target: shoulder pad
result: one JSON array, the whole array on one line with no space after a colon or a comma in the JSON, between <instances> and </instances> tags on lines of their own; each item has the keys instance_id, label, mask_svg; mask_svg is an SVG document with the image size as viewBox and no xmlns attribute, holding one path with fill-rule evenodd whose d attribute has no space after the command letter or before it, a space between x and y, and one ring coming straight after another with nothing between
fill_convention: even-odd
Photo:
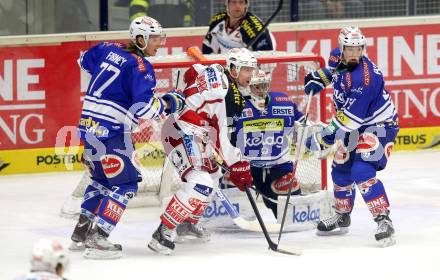
<instances>
[{"instance_id":1,"label":"shoulder pad","mask_svg":"<svg viewBox=\"0 0 440 280\"><path fill-rule=\"evenodd\" d=\"M213 27L226 18L227 15L226 12L223 11L218 13L212 17L209 23L209 29L211 30Z\"/></svg>"}]
</instances>

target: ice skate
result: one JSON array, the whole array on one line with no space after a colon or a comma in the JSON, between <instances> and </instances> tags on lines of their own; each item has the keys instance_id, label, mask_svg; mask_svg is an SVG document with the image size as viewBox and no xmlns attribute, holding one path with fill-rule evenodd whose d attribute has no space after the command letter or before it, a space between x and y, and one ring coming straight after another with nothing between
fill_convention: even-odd
<instances>
[{"instance_id":1,"label":"ice skate","mask_svg":"<svg viewBox=\"0 0 440 280\"><path fill-rule=\"evenodd\" d=\"M158 253L166 255L170 255L173 251L175 247L174 238L175 240L176 234L176 230L169 229L169 228L162 223L161 223L156 231L152 234L152 239L148 245L148 248Z\"/></svg>"},{"instance_id":2,"label":"ice skate","mask_svg":"<svg viewBox=\"0 0 440 280\"><path fill-rule=\"evenodd\" d=\"M200 222L196 224L192 224L188 221L184 221L182 224L178 225L176 229L177 237L176 242L178 243L183 242L188 239L196 239L201 242L208 242L210 239L210 232L204 227L200 224Z\"/></svg>"},{"instance_id":3,"label":"ice skate","mask_svg":"<svg viewBox=\"0 0 440 280\"><path fill-rule=\"evenodd\" d=\"M336 214L326 219L320 221L317 226L317 235L323 236L336 235L342 235L348 233L348 227L350 226L351 222L350 214L346 213L342 214L336 213Z\"/></svg>"},{"instance_id":4,"label":"ice skate","mask_svg":"<svg viewBox=\"0 0 440 280\"><path fill-rule=\"evenodd\" d=\"M85 243L85 250L83 254L84 258L91 259L116 259L122 257L122 246L119 244L113 244L107 240L108 234L98 227L97 229L93 228L91 233L87 237Z\"/></svg>"},{"instance_id":5,"label":"ice skate","mask_svg":"<svg viewBox=\"0 0 440 280\"><path fill-rule=\"evenodd\" d=\"M72 242L68 249L71 251L84 251L85 249L85 241L90 230L92 226L92 222L88 219L88 217L84 215L80 215L78 222L76 225L71 237Z\"/></svg>"},{"instance_id":6,"label":"ice skate","mask_svg":"<svg viewBox=\"0 0 440 280\"><path fill-rule=\"evenodd\" d=\"M396 242L394 238L394 230L393 225L391 220L387 214L383 215L381 215L377 216L374 220L378 223L378 227L375 234L375 238L379 243L382 247L386 247L394 245Z\"/></svg>"}]
</instances>

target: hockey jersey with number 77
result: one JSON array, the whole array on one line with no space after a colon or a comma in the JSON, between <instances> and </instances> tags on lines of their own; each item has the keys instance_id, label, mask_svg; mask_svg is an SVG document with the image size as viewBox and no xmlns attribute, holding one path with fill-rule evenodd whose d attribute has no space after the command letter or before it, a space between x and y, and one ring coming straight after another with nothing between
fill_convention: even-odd
<instances>
[{"instance_id":1,"label":"hockey jersey with number 77","mask_svg":"<svg viewBox=\"0 0 440 280\"><path fill-rule=\"evenodd\" d=\"M104 42L93 47L84 53L78 61L81 69L89 73L91 78L84 101L79 124L79 130L80 138L84 139L86 134L91 134L100 139L108 138L118 133L130 132L133 127L137 126L139 118L150 119L155 119L164 113L165 105L161 99L154 96L156 81L153 67L145 58L124 50L124 45L117 43L108 43Z\"/></svg>"}]
</instances>

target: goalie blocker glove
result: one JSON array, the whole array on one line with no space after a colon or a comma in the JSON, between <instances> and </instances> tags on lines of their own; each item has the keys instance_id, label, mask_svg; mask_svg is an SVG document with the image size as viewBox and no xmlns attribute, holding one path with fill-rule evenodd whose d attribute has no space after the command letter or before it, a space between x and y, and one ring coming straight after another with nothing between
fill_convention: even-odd
<instances>
[{"instance_id":1,"label":"goalie blocker glove","mask_svg":"<svg viewBox=\"0 0 440 280\"><path fill-rule=\"evenodd\" d=\"M332 74L330 70L326 68L322 68L318 70L310 73L306 75L304 83L305 87L305 93L308 95L313 94L313 95L317 94L322 91L325 87L331 84L332 78Z\"/></svg>"},{"instance_id":2,"label":"goalie blocker glove","mask_svg":"<svg viewBox=\"0 0 440 280\"><path fill-rule=\"evenodd\" d=\"M230 166L229 169L230 176L229 178L236 187L241 191L245 191L245 187L246 188L251 186L253 181L250 169L250 165L248 161L239 161Z\"/></svg>"},{"instance_id":3,"label":"goalie blocker glove","mask_svg":"<svg viewBox=\"0 0 440 280\"><path fill-rule=\"evenodd\" d=\"M185 104L185 100L184 96L182 92L177 90L173 90L163 95L163 100L167 102L169 104L169 108L164 110L168 114L169 114L182 111Z\"/></svg>"}]
</instances>

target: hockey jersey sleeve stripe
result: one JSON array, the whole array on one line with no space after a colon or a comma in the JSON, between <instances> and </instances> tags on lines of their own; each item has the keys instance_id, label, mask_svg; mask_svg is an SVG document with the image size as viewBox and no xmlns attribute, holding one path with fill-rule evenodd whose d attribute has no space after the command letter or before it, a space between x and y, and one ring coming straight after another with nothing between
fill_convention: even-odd
<instances>
[{"instance_id":1,"label":"hockey jersey sleeve stripe","mask_svg":"<svg viewBox=\"0 0 440 280\"><path fill-rule=\"evenodd\" d=\"M136 115L138 118L149 119L155 119L162 115L165 109L165 105L162 99L156 97L152 97L146 106L142 109L137 112Z\"/></svg>"},{"instance_id":2,"label":"hockey jersey sleeve stripe","mask_svg":"<svg viewBox=\"0 0 440 280\"><path fill-rule=\"evenodd\" d=\"M334 116L334 119L337 120L341 127L345 127L348 131L354 130L362 126L362 123L360 123L354 120L347 115L348 112L346 110L342 109L343 110L337 111L335 118Z\"/></svg>"},{"instance_id":3,"label":"hockey jersey sleeve stripe","mask_svg":"<svg viewBox=\"0 0 440 280\"><path fill-rule=\"evenodd\" d=\"M103 115L100 114L95 112L91 112L87 110L83 110L82 115L89 116L99 119L103 120L116 124L120 124L120 122L113 118Z\"/></svg>"},{"instance_id":4,"label":"hockey jersey sleeve stripe","mask_svg":"<svg viewBox=\"0 0 440 280\"><path fill-rule=\"evenodd\" d=\"M365 125L369 125L379 123L386 121L392 121L394 117L396 114L396 110L394 106L392 105L389 107L384 111L373 119L365 123Z\"/></svg>"},{"instance_id":5,"label":"hockey jersey sleeve stripe","mask_svg":"<svg viewBox=\"0 0 440 280\"><path fill-rule=\"evenodd\" d=\"M136 122L138 121L133 118L129 116L132 114L128 114L128 110L126 114L125 114L119 110L110 105L91 101L87 100L84 100L83 110L87 110L91 112L98 113L114 119L121 123L131 124L132 123L138 123Z\"/></svg>"},{"instance_id":6,"label":"hockey jersey sleeve stripe","mask_svg":"<svg viewBox=\"0 0 440 280\"><path fill-rule=\"evenodd\" d=\"M143 115L146 114L149 109L152 105L154 101L152 97L149 102L148 101L148 105L147 103L144 108L139 110L140 111L136 112L136 114L138 117Z\"/></svg>"},{"instance_id":7,"label":"hockey jersey sleeve stripe","mask_svg":"<svg viewBox=\"0 0 440 280\"><path fill-rule=\"evenodd\" d=\"M346 125L345 125L336 117L335 116L332 120L336 125L339 128L346 132L350 132L355 129L359 127L359 126L355 128L351 128Z\"/></svg>"},{"instance_id":8,"label":"hockey jersey sleeve stripe","mask_svg":"<svg viewBox=\"0 0 440 280\"><path fill-rule=\"evenodd\" d=\"M345 110L343 111L346 116L355 122L359 123L360 124L364 123L364 120L363 120L350 112L351 111Z\"/></svg>"},{"instance_id":9,"label":"hockey jersey sleeve stripe","mask_svg":"<svg viewBox=\"0 0 440 280\"><path fill-rule=\"evenodd\" d=\"M85 99L86 100L99 104L107 105L111 107L125 115L129 115L127 116L133 121L135 121L135 119L133 115L129 110L114 102L108 100L100 99L96 98L92 96L86 96Z\"/></svg>"}]
</instances>

